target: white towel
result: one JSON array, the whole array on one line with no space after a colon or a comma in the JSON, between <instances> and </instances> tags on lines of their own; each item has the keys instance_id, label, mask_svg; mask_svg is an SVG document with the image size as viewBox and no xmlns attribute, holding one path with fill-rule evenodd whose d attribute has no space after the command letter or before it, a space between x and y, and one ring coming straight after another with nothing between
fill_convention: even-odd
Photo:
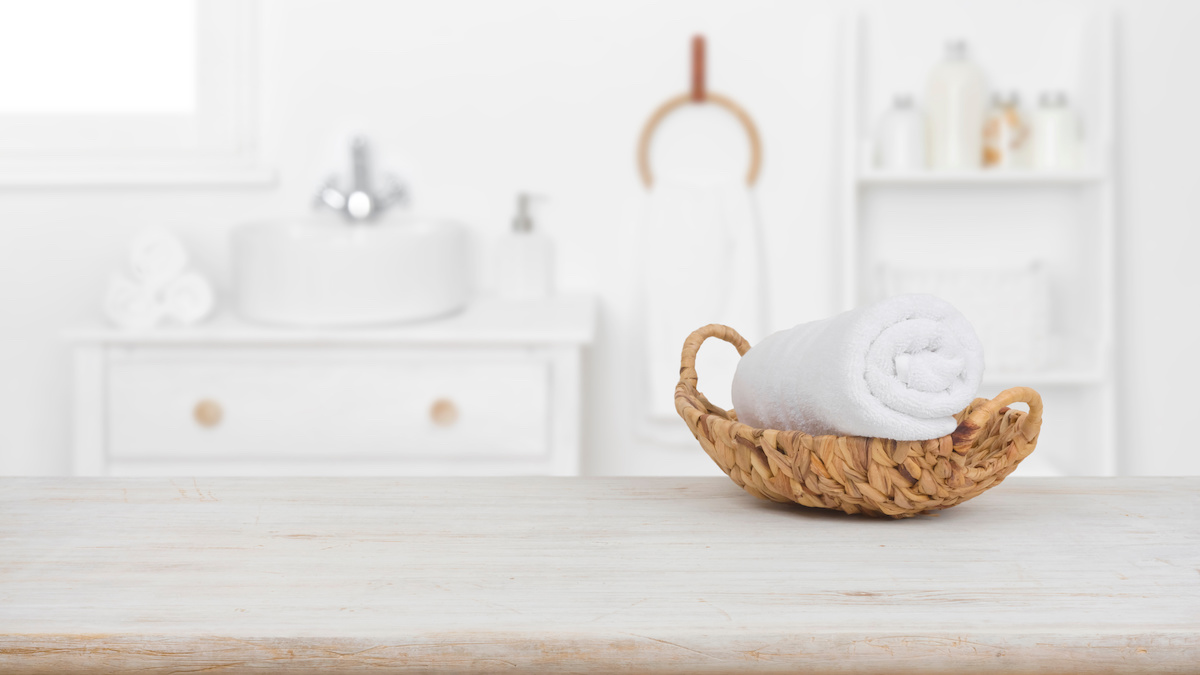
<instances>
[{"instance_id":1,"label":"white towel","mask_svg":"<svg viewBox=\"0 0 1200 675\"><path fill-rule=\"evenodd\" d=\"M155 289L145 284L137 283L122 275L114 275L110 280L104 300L103 308L106 316L112 323L123 330L134 331L143 331L154 327L164 318L164 309Z\"/></svg>"},{"instance_id":2,"label":"white towel","mask_svg":"<svg viewBox=\"0 0 1200 675\"><path fill-rule=\"evenodd\" d=\"M153 287L160 287L183 274L188 264L188 252L176 236L163 230L149 229L139 233L129 242L128 259L134 281Z\"/></svg>"},{"instance_id":3,"label":"white towel","mask_svg":"<svg viewBox=\"0 0 1200 675\"><path fill-rule=\"evenodd\" d=\"M739 363L731 392L739 420L754 427L802 431L815 435L831 434L888 438L898 440L928 440L952 433L958 424L953 417L974 399L983 375L983 351L974 329L952 305L931 295L902 295L862 308L772 334L751 348Z\"/></svg>"},{"instance_id":4,"label":"white towel","mask_svg":"<svg viewBox=\"0 0 1200 675\"><path fill-rule=\"evenodd\" d=\"M766 300L761 247L761 227L753 194L743 182L733 180L716 183L659 181L649 193L643 229L641 289L643 331L645 338L643 407L651 420L676 422L673 393L678 380L680 348L689 333L701 326L716 322L733 326L751 341L764 334ZM711 349L701 352L698 368L706 381L723 384L731 381L739 359L733 349Z\"/></svg>"},{"instance_id":5,"label":"white towel","mask_svg":"<svg viewBox=\"0 0 1200 675\"><path fill-rule=\"evenodd\" d=\"M185 272L184 274L166 284L161 291L163 309L165 316L182 325L192 325L207 317L214 308L214 292L211 284L206 278L194 272Z\"/></svg>"},{"instance_id":6,"label":"white towel","mask_svg":"<svg viewBox=\"0 0 1200 675\"><path fill-rule=\"evenodd\" d=\"M104 313L113 324L122 329L134 331L148 330L164 323L190 325L199 322L211 314L215 305L215 297L212 285L203 275L188 271L188 252L176 236L166 231L152 229L139 232L129 244L127 255L129 275L114 275L109 284L104 301Z\"/></svg>"}]
</instances>

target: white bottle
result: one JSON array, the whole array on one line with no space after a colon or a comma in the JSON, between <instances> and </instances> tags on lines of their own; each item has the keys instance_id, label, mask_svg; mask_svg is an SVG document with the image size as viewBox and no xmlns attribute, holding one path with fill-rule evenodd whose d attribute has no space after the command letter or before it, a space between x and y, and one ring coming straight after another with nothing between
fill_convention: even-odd
<instances>
[{"instance_id":1,"label":"white bottle","mask_svg":"<svg viewBox=\"0 0 1200 675\"><path fill-rule=\"evenodd\" d=\"M945 59L934 68L929 80L925 105L927 125L927 155L930 168L942 170L974 170L982 167L982 140L986 94L986 84L981 70L968 60L966 42L956 41L948 44Z\"/></svg>"},{"instance_id":2,"label":"white bottle","mask_svg":"<svg viewBox=\"0 0 1200 675\"><path fill-rule=\"evenodd\" d=\"M1042 94L1038 108L1033 116L1032 132L1033 150L1033 167L1039 170L1060 171L1078 168L1080 161L1080 130L1078 118L1068 106L1065 92L1047 92Z\"/></svg>"},{"instance_id":3,"label":"white bottle","mask_svg":"<svg viewBox=\"0 0 1200 675\"><path fill-rule=\"evenodd\" d=\"M924 124L921 113L914 107L912 97L904 94L895 96L892 107L885 113L880 122L875 141L875 167L882 170L897 171L921 170L926 166L925 157Z\"/></svg>"},{"instance_id":4,"label":"white bottle","mask_svg":"<svg viewBox=\"0 0 1200 675\"><path fill-rule=\"evenodd\" d=\"M550 238L534 230L529 208L531 199L529 195L523 193L518 196L518 210L513 222L513 231L505 236L498 242L496 252L496 292L498 297L507 300L533 300L548 298L553 293L553 243Z\"/></svg>"}]
</instances>

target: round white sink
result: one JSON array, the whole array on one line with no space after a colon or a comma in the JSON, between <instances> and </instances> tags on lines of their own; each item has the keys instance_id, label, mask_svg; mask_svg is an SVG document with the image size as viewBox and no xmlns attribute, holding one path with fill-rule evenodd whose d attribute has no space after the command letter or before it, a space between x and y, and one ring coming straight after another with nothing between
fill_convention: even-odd
<instances>
[{"instance_id":1,"label":"round white sink","mask_svg":"<svg viewBox=\"0 0 1200 675\"><path fill-rule=\"evenodd\" d=\"M268 323L307 326L341 326L390 323L430 318L455 312L466 305L469 295L466 229L454 223L417 217L398 216L371 223L352 224L332 217L246 224L235 228L232 237L232 255L237 309L244 318Z\"/></svg>"}]
</instances>

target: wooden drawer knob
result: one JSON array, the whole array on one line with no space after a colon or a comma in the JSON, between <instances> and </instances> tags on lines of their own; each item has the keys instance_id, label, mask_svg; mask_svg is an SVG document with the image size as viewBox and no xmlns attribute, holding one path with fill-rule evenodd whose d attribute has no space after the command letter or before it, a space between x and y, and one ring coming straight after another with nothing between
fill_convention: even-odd
<instances>
[{"instance_id":1,"label":"wooden drawer knob","mask_svg":"<svg viewBox=\"0 0 1200 675\"><path fill-rule=\"evenodd\" d=\"M441 427L448 427L453 425L457 421L459 414L458 409L454 402L445 398L440 398L433 403L430 410L430 417L434 424Z\"/></svg>"},{"instance_id":2,"label":"wooden drawer knob","mask_svg":"<svg viewBox=\"0 0 1200 675\"><path fill-rule=\"evenodd\" d=\"M220 424L223 416L223 411L221 406L217 401L210 399L203 399L196 404L193 411L194 418L199 425L206 428L213 428Z\"/></svg>"}]
</instances>

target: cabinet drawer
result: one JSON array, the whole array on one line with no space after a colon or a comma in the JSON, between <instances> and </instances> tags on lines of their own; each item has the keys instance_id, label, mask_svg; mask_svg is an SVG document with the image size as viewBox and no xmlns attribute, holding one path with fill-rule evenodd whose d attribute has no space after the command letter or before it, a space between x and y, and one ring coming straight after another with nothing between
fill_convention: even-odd
<instances>
[{"instance_id":1,"label":"cabinet drawer","mask_svg":"<svg viewBox=\"0 0 1200 675\"><path fill-rule=\"evenodd\" d=\"M135 350L112 357L109 372L108 450L111 457L121 459L286 459L290 458L353 459L537 457L548 453L550 365L545 361L515 350L511 354L493 351L443 350L224 349L215 351L160 348Z\"/></svg>"}]
</instances>

